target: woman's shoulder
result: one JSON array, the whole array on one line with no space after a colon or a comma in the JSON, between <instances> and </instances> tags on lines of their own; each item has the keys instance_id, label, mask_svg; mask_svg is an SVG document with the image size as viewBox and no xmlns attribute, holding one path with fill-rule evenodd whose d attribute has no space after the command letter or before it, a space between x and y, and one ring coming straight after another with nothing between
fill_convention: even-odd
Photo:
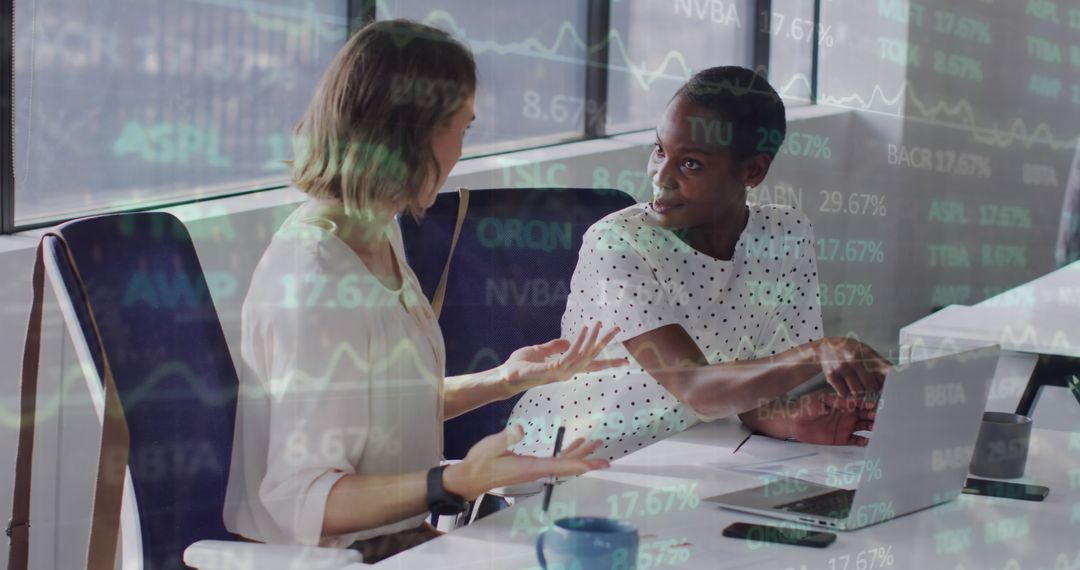
<instances>
[{"instance_id":1,"label":"woman's shoulder","mask_svg":"<svg viewBox=\"0 0 1080 570\"><path fill-rule=\"evenodd\" d=\"M345 246L334 243L335 237L325 229L314 224L293 222L283 225L273 236L256 265L252 275L245 304L264 308L276 307L284 296L296 295L300 288L312 285L321 286L350 272L347 255L340 249Z\"/></svg>"},{"instance_id":2,"label":"woman's shoulder","mask_svg":"<svg viewBox=\"0 0 1080 570\"><path fill-rule=\"evenodd\" d=\"M644 222L647 217L646 208L648 203L637 203L632 205L608 214L593 224L589 229L605 229L638 225Z\"/></svg>"},{"instance_id":3,"label":"woman's shoulder","mask_svg":"<svg viewBox=\"0 0 1080 570\"><path fill-rule=\"evenodd\" d=\"M591 241L604 243L619 242L640 248L661 241L665 238L665 231L654 223L648 213L648 203L638 203L611 213L593 224L586 232L585 239L586 243Z\"/></svg>"},{"instance_id":4,"label":"woman's shoulder","mask_svg":"<svg viewBox=\"0 0 1080 570\"><path fill-rule=\"evenodd\" d=\"M279 269L291 268L296 270L320 273L331 271L333 265L331 261L337 257L335 238L331 228L325 227L323 220L309 220L301 221L295 220L283 226L275 233L267 247L259 264L260 267L267 266Z\"/></svg>"},{"instance_id":5,"label":"woman's shoulder","mask_svg":"<svg viewBox=\"0 0 1080 570\"><path fill-rule=\"evenodd\" d=\"M789 235L804 235L812 233L813 229L812 224L803 211L786 205L770 204L748 204L750 211L748 229L759 230L769 233L777 233Z\"/></svg>"}]
</instances>

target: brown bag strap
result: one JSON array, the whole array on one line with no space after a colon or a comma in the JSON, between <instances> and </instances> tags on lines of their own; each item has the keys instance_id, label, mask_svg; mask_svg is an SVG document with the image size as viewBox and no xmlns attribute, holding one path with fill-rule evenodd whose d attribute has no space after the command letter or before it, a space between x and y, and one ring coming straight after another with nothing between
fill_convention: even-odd
<instances>
[{"instance_id":1,"label":"brown bag strap","mask_svg":"<svg viewBox=\"0 0 1080 570\"><path fill-rule=\"evenodd\" d=\"M44 247L46 238L55 238L61 245L78 286L80 295L87 311L103 369L104 399L104 413L96 476L87 564L88 570L114 570L125 474L130 442L129 432L105 351L102 337L92 309L88 293L66 241L62 235L50 232L44 235L37 248L33 273L33 297L23 356L21 396L21 416L12 515L7 532L10 538L8 570L24 570L28 569L30 499L36 394L40 356L41 330L44 284Z\"/></svg>"},{"instance_id":2,"label":"brown bag strap","mask_svg":"<svg viewBox=\"0 0 1080 570\"><path fill-rule=\"evenodd\" d=\"M32 279L33 296L23 351L19 425L12 514L6 530L9 542L8 570L24 570L28 569L30 497L36 408L36 397L41 337L44 279L43 248L39 245L35 255Z\"/></svg>"},{"instance_id":3,"label":"brown bag strap","mask_svg":"<svg viewBox=\"0 0 1080 570\"><path fill-rule=\"evenodd\" d=\"M432 300L432 306L436 319L440 316L444 300L445 294L451 262L468 209L469 194L468 188L458 187L459 199L459 206L457 216L450 246L444 268Z\"/></svg>"}]
</instances>

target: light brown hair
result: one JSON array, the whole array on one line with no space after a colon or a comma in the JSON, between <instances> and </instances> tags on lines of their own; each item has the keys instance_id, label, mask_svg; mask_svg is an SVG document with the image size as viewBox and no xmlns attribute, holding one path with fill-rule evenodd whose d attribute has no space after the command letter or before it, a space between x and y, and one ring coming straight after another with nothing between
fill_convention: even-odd
<instances>
[{"instance_id":1,"label":"light brown hair","mask_svg":"<svg viewBox=\"0 0 1080 570\"><path fill-rule=\"evenodd\" d=\"M446 122L476 90L476 65L469 49L442 30L407 20L390 20L371 23L354 34L336 56L324 75L294 135L293 185L313 197L341 199L348 214L358 214L376 205L406 210L415 216L423 214L419 199L433 175L436 181L442 175L432 149L434 128Z\"/></svg>"}]
</instances>

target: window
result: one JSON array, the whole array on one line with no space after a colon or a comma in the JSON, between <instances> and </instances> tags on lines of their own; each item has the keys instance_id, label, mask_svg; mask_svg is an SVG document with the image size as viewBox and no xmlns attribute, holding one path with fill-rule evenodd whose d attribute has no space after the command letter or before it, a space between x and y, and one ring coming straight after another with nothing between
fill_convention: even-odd
<instances>
[{"instance_id":1,"label":"window","mask_svg":"<svg viewBox=\"0 0 1080 570\"><path fill-rule=\"evenodd\" d=\"M695 72L701 69L721 65L751 66L754 18L752 0L672 0L653 2L636 2L622 0L611 3L611 42L609 48L608 133L652 127L675 91Z\"/></svg>"},{"instance_id":2,"label":"window","mask_svg":"<svg viewBox=\"0 0 1080 570\"><path fill-rule=\"evenodd\" d=\"M473 155L581 138L585 134L586 2L538 2L530 0L390 0L378 3L377 19L408 18L442 28L470 46L477 60L479 79L476 101L477 119L466 138L466 154Z\"/></svg>"},{"instance_id":3,"label":"window","mask_svg":"<svg viewBox=\"0 0 1080 570\"><path fill-rule=\"evenodd\" d=\"M800 0L771 0L771 10L767 12L760 11L756 14L755 25L769 36L769 80L788 106L810 103L812 94L812 69L814 53L815 24L814 1ZM820 27L817 38L818 46L827 47L833 44L831 29Z\"/></svg>"},{"instance_id":4,"label":"window","mask_svg":"<svg viewBox=\"0 0 1080 570\"><path fill-rule=\"evenodd\" d=\"M26 0L17 4L15 23L15 223L23 226L92 212L151 205L285 183L288 177L282 159L291 156L290 137L321 74L346 37L346 3L336 0L234 2L223 0Z\"/></svg>"},{"instance_id":5,"label":"window","mask_svg":"<svg viewBox=\"0 0 1080 570\"><path fill-rule=\"evenodd\" d=\"M441 27L471 46L478 63L477 120L466 139L466 156L476 156L652 127L673 93L694 71L714 65L751 65L768 52L772 81L791 104L812 100L816 0L584 0L553 2L525 0L207 0L27 0L15 6L13 190L5 185L0 202L7 231L98 212L151 207L288 184L286 160L292 156L291 134L327 65L348 36L348 22L364 17L409 18ZM831 45L828 29L818 29L818 46Z\"/></svg>"}]
</instances>

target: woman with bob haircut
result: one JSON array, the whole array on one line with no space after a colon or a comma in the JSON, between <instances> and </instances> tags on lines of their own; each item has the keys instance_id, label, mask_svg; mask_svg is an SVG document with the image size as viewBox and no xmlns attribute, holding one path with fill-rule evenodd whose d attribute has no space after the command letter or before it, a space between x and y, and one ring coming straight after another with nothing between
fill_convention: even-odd
<instances>
[{"instance_id":1,"label":"woman with bob haircut","mask_svg":"<svg viewBox=\"0 0 1080 570\"><path fill-rule=\"evenodd\" d=\"M654 188L652 199L609 215L589 228L584 237L562 321L563 333L595 318L622 328L606 356L634 358L637 367L584 374L572 383L534 388L521 398L511 414L511 425L522 425L528 434L516 451L542 454L556 426L566 426L567 434L605 440L598 454L612 460L685 429L698 421L737 416L749 427L767 435L820 444L866 445L867 439L855 434L872 428L875 400L889 365L871 347L850 338L823 337L813 230L803 212L784 206L747 204L748 191L763 182L786 134L784 103L766 79L747 68L728 66L700 70L674 94L660 119L646 170Z\"/></svg>"},{"instance_id":2,"label":"woman with bob haircut","mask_svg":"<svg viewBox=\"0 0 1080 570\"><path fill-rule=\"evenodd\" d=\"M497 369L444 379L444 343L434 313L404 258L396 216L404 212L418 217L430 206L462 152L462 138L474 118L475 64L469 49L440 30L413 22L396 20L372 23L352 36L331 63L295 133L293 183L309 197L282 225L256 267L243 307L241 352L244 365L225 520L230 531L255 541L357 548L370 563L438 535L424 520L429 510L449 515L493 487L532 481L549 475L568 476L607 466L607 461L587 458L601 442L573 441L558 458L521 457L507 450L523 437L519 427L480 440L460 463L440 467L443 420L543 384L567 380L579 371L596 371L626 364L624 359L593 360L618 331L602 332L600 323L581 328L573 343L562 339L517 350Z\"/></svg>"}]
</instances>

